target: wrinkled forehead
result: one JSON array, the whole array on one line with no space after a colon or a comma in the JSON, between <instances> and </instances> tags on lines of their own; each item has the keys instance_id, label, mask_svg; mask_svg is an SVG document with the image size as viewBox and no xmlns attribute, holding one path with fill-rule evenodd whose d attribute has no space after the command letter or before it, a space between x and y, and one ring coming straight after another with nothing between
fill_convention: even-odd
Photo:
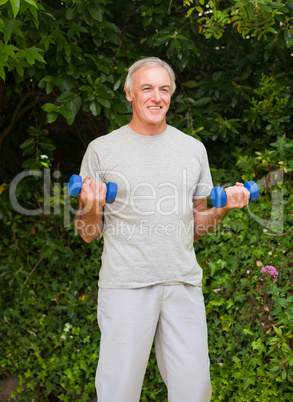
<instances>
[{"instance_id":1,"label":"wrinkled forehead","mask_svg":"<svg viewBox=\"0 0 293 402\"><path fill-rule=\"evenodd\" d=\"M164 67L160 66L155 66L151 67L142 67L138 69L135 73L133 77L133 87L139 87L148 84L154 86L171 86L171 78L168 72Z\"/></svg>"}]
</instances>

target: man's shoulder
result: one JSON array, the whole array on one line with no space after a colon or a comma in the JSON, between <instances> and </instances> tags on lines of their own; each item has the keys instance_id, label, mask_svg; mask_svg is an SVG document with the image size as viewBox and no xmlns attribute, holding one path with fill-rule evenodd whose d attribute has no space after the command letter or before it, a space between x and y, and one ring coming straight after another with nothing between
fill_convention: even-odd
<instances>
[{"instance_id":1,"label":"man's shoulder","mask_svg":"<svg viewBox=\"0 0 293 402\"><path fill-rule=\"evenodd\" d=\"M125 125L108 133L97 138L90 142L89 146L95 150L95 149L99 149L104 146L108 147L113 144L119 134L120 137L125 133L126 133L128 129L128 125Z\"/></svg>"},{"instance_id":2,"label":"man's shoulder","mask_svg":"<svg viewBox=\"0 0 293 402\"><path fill-rule=\"evenodd\" d=\"M174 137L176 139L182 143L184 143L188 146L200 148L204 149L205 148L203 143L194 137L188 134L187 134L180 130L172 126L168 125L168 127L170 131Z\"/></svg>"}]
</instances>

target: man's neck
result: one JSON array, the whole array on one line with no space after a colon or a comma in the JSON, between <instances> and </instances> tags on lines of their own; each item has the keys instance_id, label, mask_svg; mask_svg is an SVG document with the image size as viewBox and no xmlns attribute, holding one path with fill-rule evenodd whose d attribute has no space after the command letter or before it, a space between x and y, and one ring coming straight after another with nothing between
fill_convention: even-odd
<instances>
[{"instance_id":1,"label":"man's neck","mask_svg":"<svg viewBox=\"0 0 293 402\"><path fill-rule=\"evenodd\" d=\"M166 130L167 126L166 122L163 122L158 125L154 124L144 124L146 123L141 124L137 123L132 119L128 125L131 129L137 133L142 135L149 136L157 135L161 134Z\"/></svg>"}]
</instances>

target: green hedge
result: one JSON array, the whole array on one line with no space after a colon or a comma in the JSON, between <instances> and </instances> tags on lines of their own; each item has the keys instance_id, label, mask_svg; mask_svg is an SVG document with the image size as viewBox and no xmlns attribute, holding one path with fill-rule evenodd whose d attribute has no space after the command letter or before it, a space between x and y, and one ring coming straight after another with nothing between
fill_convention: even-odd
<instances>
[{"instance_id":1,"label":"green hedge","mask_svg":"<svg viewBox=\"0 0 293 402\"><path fill-rule=\"evenodd\" d=\"M199 262L204 272L203 290L205 295L208 325L213 393L213 401L290 401L293 389L293 353L292 349L293 327L292 214L293 197L290 192L292 185L286 177L284 183L261 192L260 201L242 210L231 211L217 230L194 244ZM1 264L0 268L1 286L0 300L1 308L0 334L2 342L0 361L1 378L15 376L20 380L18 389L22 401L54 400L69 401L89 401L95 398L94 379L99 350L99 332L96 320L97 283L103 239L90 244L84 243L74 232L72 226L64 228L63 215L40 215L36 217L26 217L14 214L10 219L2 223ZM154 351L152 351L143 387L141 400L166 401L166 390L155 362ZM283 217L278 209L278 217L283 219L281 233L272 233L253 219L252 214L266 218L267 222L273 218L271 192L281 192L284 209ZM278 272L277 282L273 282L273 277L264 277L260 269L268 265L274 266ZM223 180L223 172L214 172L214 181Z\"/></svg>"}]
</instances>

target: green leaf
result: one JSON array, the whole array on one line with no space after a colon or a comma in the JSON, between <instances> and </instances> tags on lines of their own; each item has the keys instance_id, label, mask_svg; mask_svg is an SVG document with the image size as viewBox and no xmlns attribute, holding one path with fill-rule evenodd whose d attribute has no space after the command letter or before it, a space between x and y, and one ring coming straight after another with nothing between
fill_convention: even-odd
<instances>
[{"instance_id":1,"label":"green leaf","mask_svg":"<svg viewBox=\"0 0 293 402\"><path fill-rule=\"evenodd\" d=\"M42 106L42 109L47 112L57 112L58 110L57 106L54 104L50 103L46 103L46 104Z\"/></svg>"},{"instance_id":2,"label":"green leaf","mask_svg":"<svg viewBox=\"0 0 293 402\"><path fill-rule=\"evenodd\" d=\"M0 0L0 6L1 6L7 3L8 0Z\"/></svg>"},{"instance_id":3,"label":"green leaf","mask_svg":"<svg viewBox=\"0 0 293 402\"><path fill-rule=\"evenodd\" d=\"M176 112L179 114L187 110L188 108L188 104L182 104L177 108Z\"/></svg>"},{"instance_id":4,"label":"green leaf","mask_svg":"<svg viewBox=\"0 0 293 402\"><path fill-rule=\"evenodd\" d=\"M115 91L119 88L121 84L122 78L120 77L116 82L114 85L113 90L114 88L114 92Z\"/></svg>"},{"instance_id":5,"label":"green leaf","mask_svg":"<svg viewBox=\"0 0 293 402\"><path fill-rule=\"evenodd\" d=\"M76 9L75 8L73 9L68 8L66 12L66 19L70 21L71 20L75 17L76 13Z\"/></svg>"},{"instance_id":6,"label":"green leaf","mask_svg":"<svg viewBox=\"0 0 293 402\"><path fill-rule=\"evenodd\" d=\"M15 62L14 67L21 78L23 78L24 74L24 68L27 68L28 66L28 64L24 61L20 61L16 63ZM12 60L10 63L11 64L13 64Z\"/></svg>"},{"instance_id":7,"label":"green leaf","mask_svg":"<svg viewBox=\"0 0 293 402\"><path fill-rule=\"evenodd\" d=\"M4 67L7 67L8 65L8 64L4 62L4 63L0 61L0 76L3 80L4 82L6 78L6 76L5 72Z\"/></svg>"},{"instance_id":8,"label":"green leaf","mask_svg":"<svg viewBox=\"0 0 293 402\"><path fill-rule=\"evenodd\" d=\"M56 148L53 144L41 142L39 144L42 149L48 151L48 150L51 151L55 150Z\"/></svg>"},{"instance_id":9,"label":"green leaf","mask_svg":"<svg viewBox=\"0 0 293 402\"><path fill-rule=\"evenodd\" d=\"M29 138L23 142L20 146L20 149L23 149L35 143L35 138L31 137Z\"/></svg>"},{"instance_id":10,"label":"green leaf","mask_svg":"<svg viewBox=\"0 0 293 402\"><path fill-rule=\"evenodd\" d=\"M96 98L96 99L102 106L106 108L110 108L111 106L111 104L109 100L103 98L97 97Z\"/></svg>"},{"instance_id":11,"label":"green leaf","mask_svg":"<svg viewBox=\"0 0 293 402\"><path fill-rule=\"evenodd\" d=\"M83 14L83 16L85 23L91 27L93 27L95 23L95 19L91 16L88 10L86 9Z\"/></svg>"},{"instance_id":12,"label":"green leaf","mask_svg":"<svg viewBox=\"0 0 293 402\"><path fill-rule=\"evenodd\" d=\"M109 70L108 66L104 63L99 63L98 65L98 69L108 75L109 74Z\"/></svg>"},{"instance_id":13,"label":"green leaf","mask_svg":"<svg viewBox=\"0 0 293 402\"><path fill-rule=\"evenodd\" d=\"M244 328L243 331L244 334L248 334L252 336L256 335L253 333L255 332L253 332L248 328Z\"/></svg>"},{"instance_id":14,"label":"green leaf","mask_svg":"<svg viewBox=\"0 0 293 402\"><path fill-rule=\"evenodd\" d=\"M77 113L78 113L79 110L81 105L81 100L78 96L78 98L73 99L68 105L70 109L71 114L70 118L67 119L69 125L73 124L74 121Z\"/></svg>"},{"instance_id":15,"label":"green leaf","mask_svg":"<svg viewBox=\"0 0 293 402\"><path fill-rule=\"evenodd\" d=\"M281 369L280 366L276 366L271 368L270 367L270 371L275 372L280 370Z\"/></svg>"},{"instance_id":16,"label":"green leaf","mask_svg":"<svg viewBox=\"0 0 293 402\"><path fill-rule=\"evenodd\" d=\"M75 106L77 113L80 110L82 103L81 97L80 96L76 96L72 101Z\"/></svg>"},{"instance_id":17,"label":"green leaf","mask_svg":"<svg viewBox=\"0 0 293 402\"><path fill-rule=\"evenodd\" d=\"M76 94L71 91L66 91L64 92L57 98L56 102L60 104L62 104L68 102L74 98Z\"/></svg>"},{"instance_id":18,"label":"green leaf","mask_svg":"<svg viewBox=\"0 0 293 402\"><path fill-rule=\"evenodd\" d=\"M188 81L184 83L183 84L183 85L189 88L191 88L195 87L199 85L198 82L194 81Z\"/></svg>"},{"instance_id":19,"label":"green leaf","mask_svg":"<svg viewBox=\"0 0 293 402\"><path fill-rule=\"evenodd\" d=\"M16 20L6 20L3 28L4 38L6 45L9 41L13 33L18 36L23 38L23 34L20 28L23 24L23 22L18 19Z\"/></svg>"},{"instance_id":20,"label":"green leaf","mask_svg":"<svg viewBox=\"0 0 293 402\"><path fill-rule=\"evenodd\" d=\"M97 116L99 114L97 109L97 105L99 105L100 107L100 111L101 109L101 104L100 106L95 100L91 102L89 107L91 112L92 112L93 117L94 116Z\"/></svg>"},{"instance_id":21,"label":"green leaf","mask_svg":"<svg viewBox=\"0 0 293 402\"><path fill-rule=\"evenodd\" d=\"M57 118L58 117L58 113L56 112L51 112L47 113L47 123L49 123L49 124L54 122Z\"/></svg>"},{"instance_id":22,"label":"green leaf","mask_svg":"<svg viewBox=\"0 0 293 402\"><path fill-rule=\"evenodd\" d=\"M115 95L113 91L104 86L99 86L98 88L98 92L99 96L105 99L110 99L114 98Z\"/></svg>"},{"instance_id":23,"label":"green leaf","mask_svg":"<svg viewBox=\"0 0 293 402\"><path fill-rule=\"evenodd\" d=\"M196 106L203 106L211 102L212 98L208 97L203 97L195 101L193 105Z\"/></svg>"},{"instance_id":24,"label":"green leaf","mask_svg":"<svg viewBox=\"0 0 293 402\"><path fill-rule=\"evenodd\" d=\"M72 120L72 112L71 108L69 104L66 105L58 108L58 113L62 115L68 122L71 122Z\"/></svg>"},{"instance_id":25,"label":"green leaf","mask_svg":"<svg viewBox=\"0 0 293 402\"><path fill-rule=\"evenodd\" d=\"M120 33L120 30L114 23L106 21L104 24L105 28L107 28L116 33Z\"/></svg>"},{"instance_id":26,"label":"green leaf","mask_svg":"<svg viewBox=\"0 0 293 402\"><path fill-rule=\"evenodd\" d=\"M44 59L40 53L38 52L43 52L42 50L34 46L30 47L32 48L29 48L22 50L19 51L16 56L19 58L20 58L24 57L29 65L33 65L35 64L35 60L37 60L43 63L46 63Z\"/></svg>"},{"instance_id":27,"label":"green leaf","mask_svg":"<svg viewBox=\"0 0 293 402\"><path fill-rule=\"evenodd\" d=\"M277 34L277 32L274 28L270 27L267 28L269 32L276 34Z\"/></svg>"},{"instance_id":28,"label":"green leaf","mask_svg":"<svg viewBox=\"0 0 293 402\"><path fill-rule=\"evenodd\" d=\"M233 133L238 134L240 133L238 131L232 124L231 125L228 121L226 125L228 129L230 129Z\"/></svg>"},{"instance_id":29,"label":"green leaf","mask_svg":"<svg viewBox=\"0 0 293 402\"><path fill-rule=\"evenodd\" d=\"M283 380L285 380L287 376L286 370L284 370L283 369L282 374L281 376Z\"/></svg>"},{"instance_id":30,"label":"green leaf","mask_svg":"<svg viewBox=\"0 0 293 402\"><path fill-rule=\"evenodd\" d=\"M14 17L15 19L19 11L20 7L20 0L10 0L11 6L13 11Z\"/></svg>"},{"instance_id":31,"label":"green leaf","mask_svg":"<svg viewBox=\"0 0 293 402\"><path fill-rule=\"evenodd\" d=\"M289 47L293 46L293 33L287 28L284 32L284 36L287 48L291 48Z\"/></svg>"},{"instance_id":32,"label":"green leaf","mask_svg":"<svg viewBox=\"0 0 293 402\"><path fill-rule=\"evenodd\" d=\"M193 7L189 9L186 14L186 18L190 17L190 16L193 12L195 9L195 7Z\"/></svg>"},{"instance_id":33,"label":"green leaf","mask_svg":"<svg viewBox=\"0 0 293 402\"><path fill-rule=\"evenodd\" d=\"M96 4L90 4L87 9L92 18L99 22L102 22L103 17L102 16L102 12L100 7Z\"/></svg>"},{"instance_id":34,"label":"green leaf","mask_svg":"<svg viewBox=\"0 0 293 402\"><path fill-rule=\"evenodd\" d=\"M38 6L35 0L24 0L25 2L33 6L37 9L38 9Z\"/></svg>"},{"instance_id":35,"label":"green leaf","mask_svg":"<svg viewBox=\"0 0 293 402\"><path fill-rule=\"evenodd\" d=\"M128 104L125 102L115 99L114 98L112 105L113 110L114 110L118 113L128 113Z\"/></svg>"},{"instance_id":36,"label":"green leaf","mask_svg":"<svg viewBox=\"0 0 293 402\"><path fill-rule=\"evenodd\" d=\"M246 14L247 12L248 20L251 21L255 9L253 4L252 3L248 3L246 7L245 8Z\"/></svg>"},{"instance_id":37,"label":"green leaf","mask_svg":"<svg viewBox=\"0 0 293 402\"><path fill-rule=\"evenodd\" d=\"M243 386L243 390L245 391L250 385L254 385L255 383L255 379L253 378L245 378Z\"/></svg>"}]
</instances>

